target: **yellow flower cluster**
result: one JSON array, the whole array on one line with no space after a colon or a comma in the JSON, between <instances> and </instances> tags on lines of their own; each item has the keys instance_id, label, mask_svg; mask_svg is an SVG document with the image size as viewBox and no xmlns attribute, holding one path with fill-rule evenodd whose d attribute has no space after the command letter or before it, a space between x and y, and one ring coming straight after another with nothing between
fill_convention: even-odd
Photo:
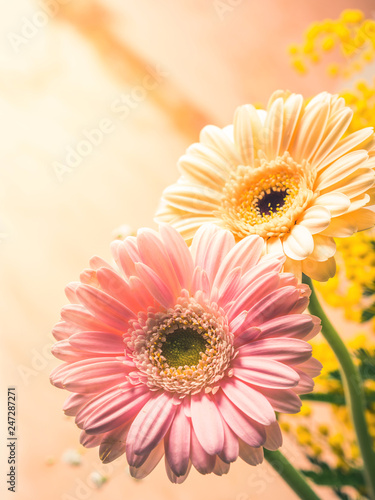
<instances>
[{"instance_id":1,"label":"yellow flower cluster","mask_svg":"<svg viewBox=\"0 0 375 500\"><path fill-rule=\"evenodd\" d=\"M353 109L354 113L352 121L347 131L348 134L369 126L375 126L375 79L373 83L370 87L366 82L362 81L357 82L353 90L346 90L340 93L340 96L344 98L347 105Z\"/></svg>"},{"instance_id":2,"label":"yellow flower cluster","mask_svg":"<svg viewBox=\"0 0 375 500\"><path fill-rule=\"evenodd\" d=\"M280 415L279 420L282 430L294 438L305 451L306 455L334 464L334 466L343 470L347 470L351 467L360 467L360 455L348 408L344 405L340 406L318 402L304 402L300 413L295 415ZM332 378L330 374L338 369L338 364L332 350L327 348L326 342L313 343L313 355L323 363L322 374L315 379L316 383L315 393L343 395L342 385L339 380ZM348 343L349 348L354 351L360 348L375 349L375 344L371 345L371 342L366 334L359 334ZM366 416L369 426L369 431L375 442L375 404L366 411ZM366 380L365 389L369 391L375 391L374 381ZM331 422L328 424L322 422L322 417L325 413L324 422Z\"/></svg>"},{"instance_id":3,"label":"yellow flower cluster","mask_svg":"<svg viewBox=\"0 0 375 500\"><path fill-rule=\"evenodd\" d=\"M349 238L336 239L337 249L336 257L337 263L337 274L326 283L315 283L317 288L326 302L333 307L343 308L345 315L347 319L359 322L361 318L362 310L369 306L375 299L363 297L363 290L373 288L375 281L375 235L373 231L355 233ZM354 116L347 132L349 134L367 126L375 126L375 80L373 86L369 86L366 82L358 81L353 90L345 90L339 94L353 110ZM371 321L375 332L375 317Z\"/></svg>"},{"instance_id":4,"label":"yellow flower cluster","mask_svg":"<svg viewBox=\"0 0 375 500\"><path fill-rule=\"evenodd\" d=\"M301 74L307 73L309 63L318 63L324 53L331 52L335 50L339 52L344 59L345 62L343 66L337 63L330 63L327 68L328 74L333 77L340 76L347 78L351 76L355 71L360 71L365 64L372 61L375 56L375 20L369 19L365 19L363 12L359 10L344 10L338 19L326 19L320 22L314 22L309 26L304 35L304 40L302 44L294 44L288 47L292 65L297 72Z\"/></svg>"},{"instance_id":5,"label":"yellow flower cluster","mask_svg":"<svg viewBox=\"0 0 375 500\"><path fill-rule=\"evenodd\" d=\"M355 234L350 238L337 240L337 272L335 276L326 283L316 283L316 287L319 291L326 302L333 307L343 308L346 319L359 322L361 319L362 312L375 298L368 298L363 296L363 290L372 288L375 281L375 238L368 232L360 232ZM370 319L375 332L375 318Z\"/></svg>"}]
</instances>

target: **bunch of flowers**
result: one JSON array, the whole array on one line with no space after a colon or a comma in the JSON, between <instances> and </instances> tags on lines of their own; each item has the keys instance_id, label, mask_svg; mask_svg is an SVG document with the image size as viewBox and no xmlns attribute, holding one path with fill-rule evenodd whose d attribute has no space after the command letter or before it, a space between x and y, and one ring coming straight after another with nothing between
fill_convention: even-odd
<instances>
[{"instance_id":1,"label":"bunch of flowers","mask_svg":"<svg viewBox=\"0 0 375 500\"><path fill-rule=\"evenodd\" d=\"M361 70L365 65L373 61L375 54L375 19L365 19L363 12L357 9L347 9L342 12L338 19L326 19L320 22L312 23L305 32L303 43L290 45L289 52L293 68L302 75L307 73L309 65L319 63L323 55L337 51L343 59L343 64L332 62L327 65L327 73L332 77L340 77L348 78L354 73Z\"/></svg>"},{"instance_id":2,"label":"bunch of flowers","mask_svg":"<svg viewBox=\"0 0 375 500\"><path fill-rule=\"evenodd\" d=\"M180 180L165 190L156 218L160 224L159 233L148 228L112 244L113 264L95 256L77 281L65 288L70 304L64 307L53 333L57 341L52 352L64 362L51 375L52 384L71 392L63 408L66 414L74 417L81 432L81 443L87 447L99 447L100 458L107 463L125 453L133 476L140 479L149 474L164 456L168 478L174 483L184 482L192 466L201 473L227 474L230 464L239 457L252 466L261 463L264 455L302 498L318 498L306 482L278 450L282 437L276 413L297 413L301 406L299 395L311 392L322 364L311 356L309 341L320 331L320 319L327 339L339 359L345 377L347 402L351 407L370 489L375 479L373 455L362 408L362 390L357 372L343 342L319 306L310 277L323 282L335 276L335 238L346 237L375 225L375 213L368 208L374 198L374 133L370 127L344 137L353 115L342 98L322 92L306 105L302 96L280 91L272 94L266 110L257 110L251 105L241 106L235 113L234 124L222 129L212 126L203 128L200 138L179 161ZM310 314L304 313L310 299Z\"/></svg>"}]
</instances>

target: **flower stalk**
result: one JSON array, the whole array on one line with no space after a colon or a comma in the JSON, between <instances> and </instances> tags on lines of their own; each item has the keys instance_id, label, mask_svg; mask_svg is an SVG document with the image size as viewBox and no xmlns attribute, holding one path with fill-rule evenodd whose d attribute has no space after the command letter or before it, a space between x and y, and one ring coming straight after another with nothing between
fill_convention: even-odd
<instances>
[{"instance_id":1,"label":"flower stalk","mask_svg":"<svg viewBox=\"0 0 375 500\"><path fill-rule=\"evenodd\" d=\"M284 455L279 450L275 451L264 449L264 456L269 463L300 498L304 500L319 500L319 498L312 489L299 471L297 471Z\"/></svg>"},{"instance_id":2,"label":"flower stalk","mask_svg":"<svg viewBox=\"0 0 375 500\"><path fill-rule=\"evenodd\" d=\"M364 473L368 489L368 494L371 499L375 499L375 454L372 444L372 439L368 431L365 415L365 399L362 380L359 371L342 339L329 320L322 307L317 296L311 279L304 275L302 282L310 286L311 290L309 309L310 313L320 318L322 322L322 333L337 357L340 367L344 389L346 403L350 410L352 419L363 461Z\"/></svg>"}]
</instances>

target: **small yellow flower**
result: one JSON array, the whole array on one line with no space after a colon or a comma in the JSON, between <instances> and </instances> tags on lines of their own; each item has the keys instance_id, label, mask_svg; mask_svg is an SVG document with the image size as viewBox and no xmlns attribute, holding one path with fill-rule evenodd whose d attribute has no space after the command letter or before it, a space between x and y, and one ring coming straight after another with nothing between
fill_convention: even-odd
<instances>
[{"instance_id":1,"label":"small yellow flower","mask_svg":"<svg viewBox=\"0 0 375 500\"><path fill-rule=\"evenodd\" d=\"M362 11L358 10L359 9L353 10L348 9L346 10L345 10L341 13L340 18L344 23L358 23L362 21L364 17L364 15Z\"/></svg>"}]
</instances>

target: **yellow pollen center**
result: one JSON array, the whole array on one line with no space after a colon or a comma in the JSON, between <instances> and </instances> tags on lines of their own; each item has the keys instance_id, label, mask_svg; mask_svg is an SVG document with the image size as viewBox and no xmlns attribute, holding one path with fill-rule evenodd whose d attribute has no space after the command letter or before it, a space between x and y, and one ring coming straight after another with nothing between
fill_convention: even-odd
<instances>
[{"instance_id":1,"label":"yellow pollen center","mask_svg":"<svg viewBox=\"0 0 375 500\"><path fill-rule=\"evenodd\" d=\"M214 215L222 219L228 228L240 238L244 237L250 234L258 234L264 238L279 237L289 233L302 213L309 206L316 195L313 187L316 176L316 172L305 159L298 163L285 151L284 155L273 160L256 159L253 166L238 166L234 172L231 179L224 187L221 207Z\"/></svg>"}]
</instances>

